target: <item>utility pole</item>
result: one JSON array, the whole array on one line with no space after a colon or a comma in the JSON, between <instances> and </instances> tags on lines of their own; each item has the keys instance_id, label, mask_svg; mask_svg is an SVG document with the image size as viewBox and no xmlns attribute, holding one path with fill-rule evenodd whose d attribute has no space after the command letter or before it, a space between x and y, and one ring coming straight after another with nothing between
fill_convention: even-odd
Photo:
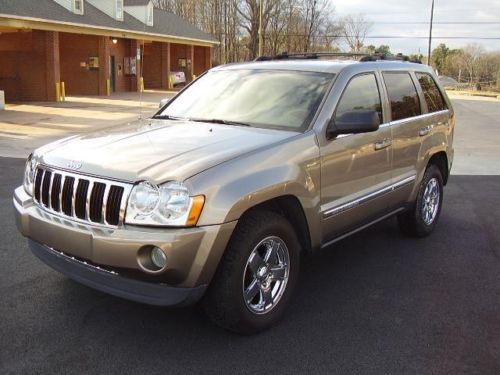
<instances>
[{"instance_id":1,"label":"utility pole","mask_svg":"<svg viewBox=\"0 0 500 375\"><path fill-rule=\"evenodd\" d=\"M432 42L432 32L433 28L434 8L434 0L432 0L431 10L430 25L429 36L428 53L427 64L430 65L431 63Z\"/></svg>"},{"instance_id":2,"label":"utility pole","mask_svg":"<svg viewBox=\"0 0 500 375\"><path fill-rule=\"evenodd\" d=\"M262 6L263 0L259 0L259 31L258 29L259 38L258 55L259 57L263 55L263 44L262 25L262 14L263 16L262 10Z\"/></svg>"}]
</instances>

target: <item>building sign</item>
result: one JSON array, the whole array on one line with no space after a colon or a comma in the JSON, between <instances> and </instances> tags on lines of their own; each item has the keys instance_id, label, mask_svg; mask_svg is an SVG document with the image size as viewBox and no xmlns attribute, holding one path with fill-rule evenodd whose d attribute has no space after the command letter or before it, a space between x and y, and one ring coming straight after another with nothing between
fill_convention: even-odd
<instances>
[{"instance_id":1,"label":"building sign","mask_svg":"<svg viewBox=\"0 0 500 375\"><path fill-rule=\"evenodd\" d=\"M89 57L88 66L88 68L93 69L98 69L99 67L99 58L97 57Z\"/></svg>"}]
</instances>

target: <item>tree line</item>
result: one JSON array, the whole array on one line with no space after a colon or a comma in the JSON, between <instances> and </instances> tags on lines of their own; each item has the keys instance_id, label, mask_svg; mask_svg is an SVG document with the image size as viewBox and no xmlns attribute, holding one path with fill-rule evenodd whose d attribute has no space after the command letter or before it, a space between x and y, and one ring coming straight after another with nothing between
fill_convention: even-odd
<instances>
[{"instance_id":1,"label":"tree line","mask_svg":"<svg viewBox=\"0 0 500 375\"><path fill-rule=\"evenodd\" d=\"M440 75L452 77L460 83L465 83L472 87L489 87L500 88L500 52L486 52L483 47L477 44L469 44L463 48L451 49L444 44L440 44L432 51L431 60L431 64Z\"/></svg>"},{"instance_id":2,"label":"tree line","mask_svg":"<svg viewBox=\"0 0 500 375\"><path fill-rule=\"evenodd\" d=\"M362 14L345 16L341 18L335 17L335 9L330 0L170 0L154 0L157 7L174 13L215 37L221 44L215 49L214 56L216 64L255 59L258 55L259 47L259 33L260 17L262 17L263 55L275 55L282 52L334 52L339 50L338 45L341 40L353 51L358 52L362 50L365 37L371 25Z\"/></svg>"},{"instance_id":3,"label":"tree line","mask_svg":"<svg viewBox=\"0 0 500 375\"><path fill-rule=\"evenodd\" d=\"M262 18L262 51L264 55L274 55L284 52L339 52L339 46L343 46L351 52L376 53L391 54L389 45L365 45L365 38L373 25L361 14L355 14L338 17L335 13L335 9L330 0L153 0L157 7L174 13L206 32L214 36L220 43L214 50L214 64L253 60L259 55L259 25ZM479 83L489 86L500 86L500 53L486 53L482 47L472 44L460 49L450 49L443 43L432 51L431 63L440 75L450 76L460 82L466 82L471 85ZM410 59L426 61L426 57L419 55L410 55Z\"/></svg>"}]
</instances>

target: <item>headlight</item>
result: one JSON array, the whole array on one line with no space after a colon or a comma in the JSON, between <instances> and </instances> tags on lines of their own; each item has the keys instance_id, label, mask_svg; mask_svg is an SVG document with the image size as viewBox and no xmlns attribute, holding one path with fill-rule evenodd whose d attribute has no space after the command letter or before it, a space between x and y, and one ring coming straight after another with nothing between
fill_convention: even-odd
<instances>
[{"instance_id":1,"label":"headlight","mask_svg":"<svg viewBox=\"0 0 500 375\"><path fill-rule=\"evenodd\" d=\"M33 195L33 187L34 177L36 169L36 163L34 159L32 154L30 154L26 162L24 178L23 184L24 188L29 195Z\"/></svg>"},{"instance_id":2,"label":"headlight","mask_svg":"<svg viewBox=\"0 0 500 375\"><path fill-rule=\"evenodd\" d=\"M129 224L161 226L192 226L196 225L204 203L204 196L199 196L191 197L187 188L182 182L169 182L160 186L155 185L147 181L136 184L132 189L128 203L125 222Z\"/></svg>"}]
</instances>

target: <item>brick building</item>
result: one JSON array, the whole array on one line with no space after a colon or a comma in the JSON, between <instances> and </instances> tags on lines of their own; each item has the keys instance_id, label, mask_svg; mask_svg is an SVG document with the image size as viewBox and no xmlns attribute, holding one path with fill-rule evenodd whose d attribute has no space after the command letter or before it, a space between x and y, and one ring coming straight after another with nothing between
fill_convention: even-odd
<instances>
[{"instance_id":1,"label":"brick building","mask_svg":"<svg viewBox=\"0 0 500 375\"><path fill-rule=\"evenodd\" d=\"M155 8L150 0L0 0L0 90L5 90L6 101L54 101L59 99L63 91L68 95L109 95L112 91L139 91L142 86L146 89L167 89L172 87L171 72L184 72L188 81L211 67L212 47L218 43L213 37L204 33L192 25L171 13Z\"/></svg>"}]
</instances>

